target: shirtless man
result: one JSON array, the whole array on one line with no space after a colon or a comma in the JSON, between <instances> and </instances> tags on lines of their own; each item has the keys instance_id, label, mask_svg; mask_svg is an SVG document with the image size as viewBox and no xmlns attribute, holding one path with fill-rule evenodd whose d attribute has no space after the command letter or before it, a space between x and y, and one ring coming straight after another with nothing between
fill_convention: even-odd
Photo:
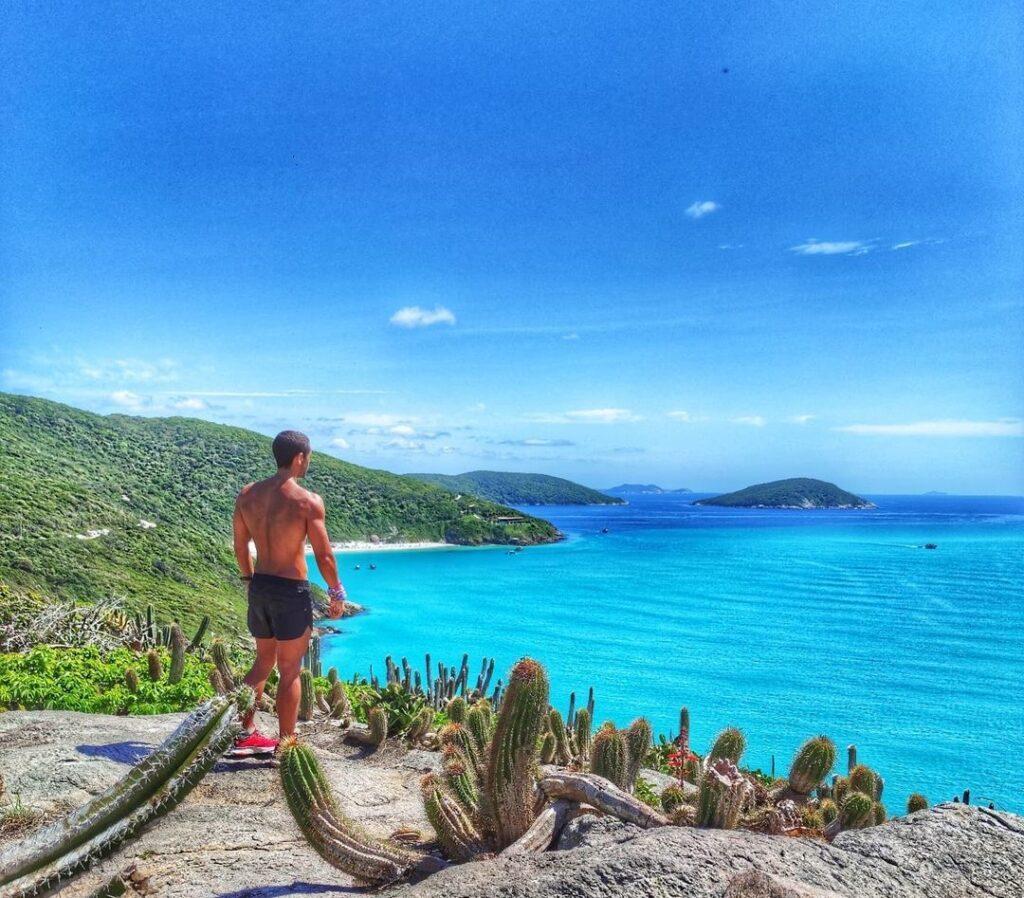
<instances>
[{"instance_id":1,"label":"shirtless man","mask_svg":"<svg viewBox=\"0 0 1024 898\"><path fill-rule=\"evenodd\" d=\"M341 617L345 598L325 524L324 500L296 483L308 470L311 451L308 437L296 431L283 431L273 440L272 450L279 470L272 477L243 487L236 500L233 522L234 551L243 581L248 581L248 627L256 642L256 659L244 682L255 690L257 701L275 664L280 676L277 693L277 709L281 739L294 734L300 698L300 674L302 659L308 649L312 622L312 600L304 547L309 539L318 568L328 586L330 618ZM254 711L244 719L245 731L235 744L234 755L272 754L278 742L254 730ZM250 540L256 545L255 569L250 550Z\"/></svg>"}]
</instances>

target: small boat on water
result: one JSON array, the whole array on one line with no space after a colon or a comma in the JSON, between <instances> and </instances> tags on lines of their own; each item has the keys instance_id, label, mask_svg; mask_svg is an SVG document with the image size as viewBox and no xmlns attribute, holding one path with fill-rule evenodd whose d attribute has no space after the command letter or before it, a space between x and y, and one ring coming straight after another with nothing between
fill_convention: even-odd
<instances>
[{"instance_id":1,"label":"small boat on water","mask_svg":"<svg viewBox=\"0 0 1024 898\"><path fill-rule=\"evenodd\" d=\"M361 565L357 564L354 566L354 570L358 571L359 570L361 569Z\"/></svg>"},{"instance_id":2,"label":"small boat on water","mask_svg":"<svg viewBox=\"0 0 1024 898\"><path fill-rule=\"evenodd\" d=\"M609 533L609 529L606 527L604 528L602 528L601 533L603 534L607 534Z\"/></svg>"},{"instance_id":3,"label":"small boat on water","mask_svg":"<svg viewBox=\"0 0 1024 898\"><path fill-rule=\"evenodd\" d=\"M372 571L377 569L377 568L376 564L372 563L369 565L369 569Z\"/></svg>"},{"instance_id":4,"label":"small boat on water","mask_svg":"<svg viewBox=\"0 0 1024 898\"><path fill-rule=\"evenodd\" d=\"M938 548L937 544L933 543L926 543L924 546L925 549L933 550Z\"/></svg>"}]
</instances>

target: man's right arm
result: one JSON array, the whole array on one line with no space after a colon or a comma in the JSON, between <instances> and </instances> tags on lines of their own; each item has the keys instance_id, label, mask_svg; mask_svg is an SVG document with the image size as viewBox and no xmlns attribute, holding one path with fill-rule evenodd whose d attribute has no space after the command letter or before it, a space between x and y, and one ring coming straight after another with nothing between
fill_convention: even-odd
<instances>
[{"instance_id":1,"label":"man's right arm","mask_svg":"<svg viewBox=\"0 0 1024 898\"><path fill-rule=\"evenodd\" d=\"M250 542L252 537L241 513L241 502L244 490L236 500L233 518L233 544L235 556L242 579L251 580L253 573L253 565L250 550Z\"/></svg>"},{"instance_id":2,"label":"man's right arm","mask_svg":"<svg viewBox=\"0 0 1024 898\"><path fill-rule=\"evenodd\" d=\"M344 607L344 593L339 579L336 559L332 549L326 527L324 503L319 496L312 494L307 529L307 533L318 569L328 585L331 598L329 616L333 618L341 617Z\"/></svg>"}]
</instances>

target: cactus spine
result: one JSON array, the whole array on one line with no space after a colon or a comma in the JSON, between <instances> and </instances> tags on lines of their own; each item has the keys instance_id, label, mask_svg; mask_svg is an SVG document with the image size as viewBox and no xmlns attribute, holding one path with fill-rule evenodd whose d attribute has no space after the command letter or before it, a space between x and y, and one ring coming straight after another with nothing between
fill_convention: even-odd
<instances>
[{"instance_id":1,"label":"cactus spine","mask_svg":"<svg viewBox=\"0 0 1024 898\"><path fill-rule=\"evenodd\" d=\"M639 772L652 741L652 728L650 722L642 717L635 719L625 733L625 737L627 752L625 775L625 788L632 793Z\"/></svg>"},{"instance_id":2,"label":"cactus spine","mask_svg":"<svg viewBox=\"0 0 1024 898\"><path fill-rule=\"evenodd\" d=\"M176 684L180 682L184 674L185 654L187 643L179 625L175 623L171 625L170 634L171 662L168 675L168 684Z\"/></svg>"},{"instance_id":3,"label":"cactus spine","mask_svg":"<svg viewBox=\"0 0 1024 898\"><path fill-rule=\"evenodd\" d=\"M627 747L625 738L621 732L613 728L602 727L594 737L591 748L590 768L591 772L608 780L621 788L625 788L627 761Z\"/></svg>"},{"instance_id":4,"label":"cactus spine","mask_svg":"<svg viewBox=\"0 0 1024 898\"><path fill-rule=\"evenodd\" d=\"M807 741L798 751L791 766L788 779L790 789L804 796L808 795L823 782L835 763L836 748L832 740L825 736L818 736Z\"/></svg>"},{"instance_id":5,"label":"cactus spine","mask_svg":"<svg viewBox=\"0 0 1024 898\"><path fill-rule=\"evenodd\" d=\"M709 753L709 760L726 759L738 765L746 746L745 738L740 730L733 728L727 728L718 735Z\"/></svg>"},{"instance_id":6,"label":"cactus spine","mask_svg":"<svg viewBox=\"0 0 1024 898\"><path fill-rule=\"evenodd\" d=\"M375 838L364 831L340 812L325 776L315 756L309 747L291 739L284 743L280 758L281 782L292 814L309 842L326 861L361 880L376 884L392 883L423 860L394 844Z\"/></svg>"},{"instance_id":7,"label":"cactus spine","mask_svg":"<svg viewBox=\"0 0 1024 898\"><path fill-rule=\"evenodd\" d=\"M914 793L909 796L907 804L907 809L908 815L926 809L930 806L925 796L919 793Z\"/></svg>"},{"instance_id":8,"label":"cactus spine","mask_svg":"<svg viewBox=\"0 0 1024 898\"><path fill-rule=\"evenodd\" d=\"M298 719L302 721L310 721L313 719L315 700L315 695L314 684L311 672L307 668L303 668L300 673L300 699L298 713Z\"/></svg>"},{"instance_id":9,"label":"cactus spine","mask_svg":"<svg viewBox=\"0 0 1024 898\"><path fill-rule=\"evenodd\" d=\"M497 840L501 848L510 845L523 835L533 822L534 776L537 742L543 727L544 716L549 704L549 683L543 667L533 659L523 658L513 667L500 709L489 755L486 779L486 792L494 818Z\"/></svg>"},{"instance_id":10,"label":"cactus spine","mask_svg":"<svg viewBox=\"0 0 1024 898\"><path fill-rule=\"evenodd\" d=\"M697 826L721 829L733 829L737 826L742 808L746 800L750 785L730 759L722 757L715 760L708 764L702 774L698 790L695 822Z\"/></svg>"},{"instance_id":11,"label":"cactus spine","mask_svg":"<svg viewBox=\"0 0 1024 898\"><path fill-rule=\"evenodd\" d=\"M172 809L214 765L239 732L236 702L228 697L214 697L190 714L161 746L131 769L125 777L62 820L34 834L4 856L0 881L0 888L5 896L32 896L46 892L128 842L150 821ZM244 710L252 706L252 692L244 689L237 702Z\"/></svg>"},{"instance_id":12,"label":"cactus spine","mask_svg":"<svg viewBox=\"0 0 1024 898\"><path fill-rule=\"evenodd\" d=\"M156 649L150 649L147 654L148 675L152 682L158 682L162 677L162 664L159 654Z\"/></svg>"}]
</instances>

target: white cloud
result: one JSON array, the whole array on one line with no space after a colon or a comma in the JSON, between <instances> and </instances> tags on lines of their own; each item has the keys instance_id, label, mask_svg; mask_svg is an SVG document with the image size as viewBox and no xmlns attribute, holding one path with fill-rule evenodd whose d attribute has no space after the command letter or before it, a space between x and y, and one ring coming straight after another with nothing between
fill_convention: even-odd
<instances>
[{"instance_id":1,"label":"white cloud","mask_svg":"<svg viewBox=\"0 0 1024 898\"><path fill-rule=\"evenodd\" d=\"M155 383L173 381L178 378L178 364L175 360L166 358L154 361L150 361L133 358L123 358L110 361L93 362L80 359L76 361L78 373L89 380Z\"/></svg>"},{"instance_id":2,"label":"white cloud","mask_svg":"<svg viewBox=\"0 0 1024 898\"><path fill-rule=\"evenodd\" d=\"M498 445L516 446L523 447L569 447L577 445L573 441L562 439L525 438L523 439L508 439L499 441Z\"/></svg>"},{"instance_id":3,"label":"white cloud","mask_svg":"<svg viewBox=\"0 0 1024 898\"><path fill-rule=\"evenodd\" d=\"M388 449L400 449L405 451L420 452L425 450L425 443L412 440L402 437L397 437L391 440L381 443L381 448Z\"/></svg>"},{"instance_id":4,"label":"white cloud","mask_svg":"<svg viewBox=\"0 0 1024 898\"><path fill-rule=\"evenodd\" d=\"M122 407L136 410L142 408L146 403L145 399L132 391L124 390L120 390L110 394L109 399L115 404Z\"/></svg>"},{"instance_id":5,"label":"white cloud","mask_svg":"<svg viewBox=\"0 0 1024 898\"><path fill-rule=\"evenodd\" d=\"M399 424L389 428L390 433L397 436L411 437L416 434L416 429L407 424Z\"/></svg>"},{"instance_id":6,"label":"white cloud","mask_svg":"<svg viewBox=\"0 0 1024 898\"><path fill-rule=\"evenodd\" d=\"M173 408L181 410L203 410L209 408L208 404L203 399L196 397L186 397L173 403Z\"/></svg>"},{"instance_id":7,"label":"white cloud","mask_svg":"<svg viewBox=\"0 0 1024 898\"><path fill-rule=\"evenodd\" d=\"M667 412L667 417L668 417L681 422L691 423L693 420L689 412L681 410Z\"/></svg>"},{"instance_id":8,"label":"white cloud","mask_svg":"<svg viewBox=\"0 0 1024 898\"><path fill-rule=\"evenodd\" d=\"M703 201L694 201L686 210L686 214L693 219L699 219L720 209L721 207L718 203L708 200Z\"/></svg>"},{"instance_id":9,"label":"white cloud","mask_svg":"<svg viewBox=\"0 0 1024 898\"><path fill-rule=\"evenodd\" d=\"M643 419L628 409L616 408L595 408L574 410L560 413L536 413L524 416L528 420L536 423L557 424L582 423L592 423L603 424L636 422Z\"/></svg>"},{"instance_id":10,"label":"white cloud","mask_svg":"<svg viewBox=\"0 0 1024 898\"><path fill-rule=\"evenodd\" d=\"M456 321L455 315L446 307L438 305L431 310L422 308L418 306L407 306L399 309L390 317L390 323L399 327L410 328L426 327L437 324L455 325Z\"/></svg>"},{"instance_id":11,"label":"white cloud","mask_svg":"<svg viewBox=\"0 0 1024 898\"><path fill-rule=\"evenodd\" d=\"M892 245L891 249L895 251L896 250L900 250L912 247L919 244L923 241L917 240L912 240L910 241L899 242Z\"/></svg>"},{"instance_id":12,"label":"white cloud","mask_svg":"<svg viewBox=\"0 0 1024 898\"><path fill-rule=\"evenodd\" d=\"M739 416L731 419L732 423L746 426L761 427L765 426L766 420L763 416L757 415L751 415L747 416Z\"/></svg>"},{"instance_id":13,"label":"white cloud","mask_svg":"<svg viewBox=\"0 0 1024 898\"><path fill-rule=\"evenodd\" d=\"M804 243L791 247L791 251L804 255L862 255L868 253L872 248L871 244L863 241L818 241L812 238Z\"/></svg>"},{"instance_id":14,"label":"white cloud","mask_svg":"<svg viewBox=\"0 0 1024 898\"><path fill-rule=\"evenodd\" d=\"M576 341L580 339L578 332L571 332L563 335L562 339L568 341Z\"/></svg>"},{"instance_id":15,"label":"white cloud","mask_svg":"<svg viewBox=\"0 0 1024 898\"><path fill-rule=\"evenodd\" d=\"M812 414L802 414L791 416L787 419L790 423L805 425L815 418L816 416Z\"/></svg>"},{"instance_id":16,"label":"white cloud","mask_svg":"<svg viewBox=\"0 0 1024 898\"><path fill-rule=\"evenodd\" d=\"M403 424L407 424L415 419L408 416L385 413L374 413L353 413L342 416L341 420L345 423L356 425L374 427L392 427Z\"/></svg>"},{"instance_id":17,"label":"white cloud","mask_svg":"<svg viewBox=\"0 0 1024 898\"><path fill-rule=\"evenodd\" d=\"M954 437L1015 437L1024 436L1024 420L1008 418L995 421L951 420L952 419L893 424L854 424L833 428L838 431L863 435L897 436Z\"/></svg>"},{"instance_id":18,"label":"white cloud","mask_svg":"<svg viewBox=\"0 0 1024 898\"><path fill-rule=\"evenodd\" d=\"M344 437L335 437L330 440L330 445L333 447L344 450L351 448L351 444Z\"/></svg>"}]
</instances>

